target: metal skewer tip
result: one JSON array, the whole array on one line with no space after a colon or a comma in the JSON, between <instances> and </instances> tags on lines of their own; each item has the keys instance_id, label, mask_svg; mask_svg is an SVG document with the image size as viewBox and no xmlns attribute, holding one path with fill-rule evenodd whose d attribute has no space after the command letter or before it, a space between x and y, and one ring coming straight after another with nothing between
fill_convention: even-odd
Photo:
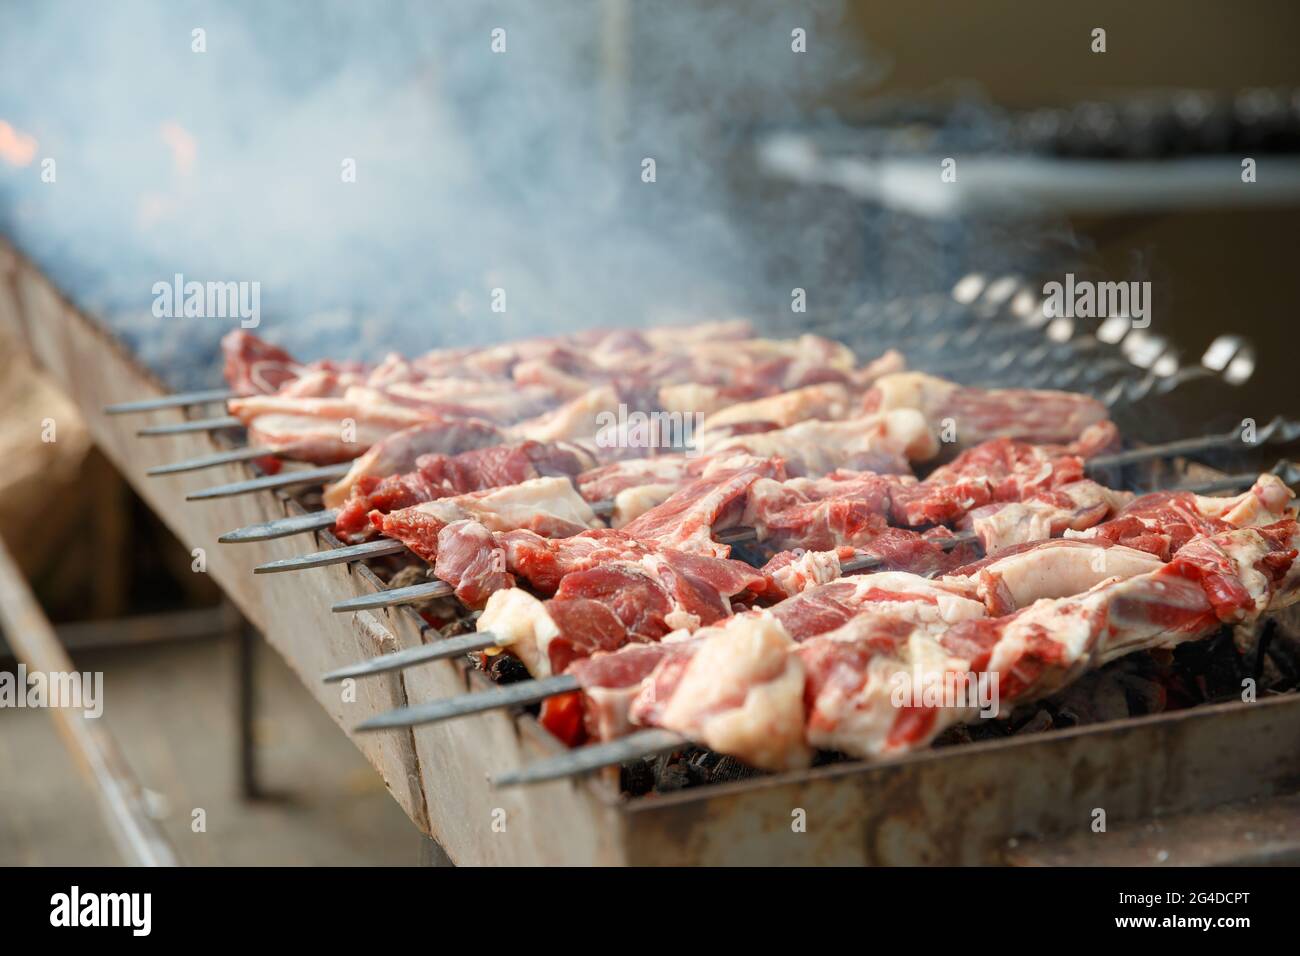
<instances>
[{"instance_id":1,"label":"metal skewer tip","mask_svg":"<svg viewBox=\"0 0 1300 956\"><path fill-rule=\"evenodd\" d=\"M148 426L137 431L137 437L150 437L238 428L243 427L243 422L232 415L218 418L189 420L184 422L164 425Z\"/></svg>"},{"instance_id":2,"label":"metal skewer tip","mask_svg":"<svg viewBox=\"0 0 1300 956\"><path fill-rule=\"evenodd\" d=\"M350 468L347 464L291 471L208 488L187 495L186 500L192 501L226 497L303 484L317 484L344 476Z\"/></svg>"},{"instance_id":3,"label":"metal skewer tip","mask_svg":"<svg viewBox=\"0 0 1300 956\"><path fill-rule=\"evenodd\" d=\"M354 730L364 732L432 723L509 707L535 703L557 694L578 690L580 686L576 678L568 675L559 675L538 680L500 686L490 690L393 710L362 722Z\"/></svg>"},{"instance_id":4,"label":"metal skewer tip","mask_svg":"<svg viewBox=\"0 0 1300 956\"><path fill-rule=\"evenodd\" d=\"M402 542L391 539L380 539L351 546L332 549L300 556L272 561L255 567L254 574L286 572L363 560L369 558L400 553L407 549Z\"/></svg>"},{"instance_id":5,"label":"metal skewer tip","mask_svg":"<svg viewBox=\"0 0 1300 956\"><path fill-rule=\"evenodd\" d=\"M247 461L269 456L278 456L279 452L275 449L259 447L250 447L176 462L147 469L146 474L150 476L157 476L187 472Z\"/></svg>"},{"instance_id":6,"label":"metal skewer tip","mask_svg":"<svg viewBox=\"0 0 1300 956\"><path fill-rule=\"evenodd\" d=\"M331 671L321 677L325 683L335 683L345 679L374 675L403 669L420 664L454 657L488 649L496 645L495 636L487 632L477 632L445 639L412 648L377 656L368 660Z\"/></svg>"},{"instance_id":7,"label":"metal skewer tip","mask_svg":"<svg viewBox=\"0 0 1300 956\"><path fill-rule=\"evenodd\" d=\"M332 608L333 613L341 613L380 608L452 596L455 590L442 580L399 588L392 588L366 595L362 595L336 603Z\"/></svg>"},{"instance_id":8,"label":"metal skewer tip","mask_svg":"<svg viewBox=\"0 0 1300 956\"><path fill-rule=\"evenodd\" d=\"M1171 458L1211 449L1239 444L1288 443L1300 437L1300 423L1293 422L1281 416L1277 416L1256 432L1253 442L1247 442L1241 430L1236 430L1219 434L1192 437L1096 457L1086 461L1085 466L1088 470L1093 471L1160 458Z\"/></svg>"},{"instance_id":9,"label":"metal skewer tip","mask_svg":"<svg viewBox=\"0 0 1300 956\"><path fill-rule=\"evenodd\" d=\"M676 733L660 729L649 729L636 732L613 741L575 749L554 757L537 761L520 768L490 776L490 782L497 788L534 784L578 775L608 766L612 766L674 750L686 745L688 741Z\"/></svg>"},{"instance_id":10,"label":"metal skewer tip","mask_svg":"<svg viewBox=\"0 0 1300 956\"><path fill-rule=\"evenodd\" d=\"M193 405L222 402L236 397L235 393L228 389L223 388L181 393L156 398L119 403L103 407L103 412L108 415L130 414Z\"/></svg>"},{"instance_id":11,"label":"metal skewer tip","mask_svg":"<svg viewBox=\"0 0 1300 956\"><path fill-rule=\"evenodd\" d=\"M241 543L262 541L329 528L337 521L339 513L335 508L325 511L287 517L236 529L221 535L217 540L222 543Z\"/></svg>"}]
</instances>

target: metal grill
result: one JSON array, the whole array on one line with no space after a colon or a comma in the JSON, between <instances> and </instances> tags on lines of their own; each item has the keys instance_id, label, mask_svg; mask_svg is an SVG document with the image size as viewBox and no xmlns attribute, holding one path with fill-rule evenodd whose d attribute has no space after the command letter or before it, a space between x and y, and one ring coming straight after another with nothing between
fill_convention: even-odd
<instances>
[{"instance_id":1,"label":"metal grill","mask_svg":"<svg viewBox=\"0 0 1300 956\"><path fill-rule=\"evenodd\" d=\"M1290 791L1296 783L1286 758L1300 745L1300 696L1280 692L1252 705L1224 701L1229 686L1247 667L1271 693L1294 688L1298 670L1293 615L1283 615L1253 636L1243 657L1222 634L1165 662L1121 661L1088 679L1123 693L1127 714L1099 707L1089 714L1087 688L1078 687L994 725L954 732L929 751L871 765L827 756L809 772L758 776L737 761L668 739L626 741L619 768L591 777L492 792L467 768L486 767L503 783L541 757L577 761L581 752L563 752L524 711L431 725L406 738L414 747L428 826L457 858L493 853L456 829L455 818L473 807L503 804L538 836L521 859L638 862L971 862L1015 857L1012 838L1039 837L1071 829L1103 801L1116 821L1136 821ZM1194 380L1213 381L1250 359L1245 343L1230 343L1199 364L1183 365L1166 349L1153 356L1098 327L1074 327L1066 334L1041 316L1023 282L967 279L951 294L863 309L845 323L811 322L808 329L837 336L865 355L894 344L907 351L911 365L974 384L1073 388L1096 395L1118 411ZM1222 478L1222 473L1181 458L1211 449L1242 460L1258 452L1228 433L1184 442L1145 464L1119 460L1114 485L1138 489ZM439 665L394 673L403 697L415 703L510 687L511 671L500 663L487 675L462 654ZM440 638L410 604L356 620L367 643L350 645L363 651L417 650ZM334 570L313 595L377 591L386 583L361 564ZM1162 711L1151 703L1151 689L1170 676L1198 683L1199 696L1186 710ZM304 526L321 521L305 512L316 501L311 485L275 487L270 513L297 515ZM790 807L806 810L821 836L808 840L791 835ZM1261 444L1294 441L1298 434L1290 422L1261 429ZM271 544L250 546L248 561L285 556ZM375 564L391 585L404 582L397 564ZM318 525L317 541L337 549L344 544ZM234 431L216 433L234 461ZM541 836L551 826L561 828L563 847Z\"/></svg>"}]
</instances>

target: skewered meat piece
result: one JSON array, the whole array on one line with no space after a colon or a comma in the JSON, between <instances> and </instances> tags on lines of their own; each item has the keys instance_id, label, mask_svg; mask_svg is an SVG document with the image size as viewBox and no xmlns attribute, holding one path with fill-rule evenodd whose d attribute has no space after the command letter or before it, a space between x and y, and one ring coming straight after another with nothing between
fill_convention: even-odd
<instances>
[{"instance_id":1,"label":"skewered meat piece","mask_svg":"<svg viewBox=\"0 0 1300 956\"><path fill-rule=\"evenodd\" d=\"M561 477L543 477L532 479L513 485L436 499L386 514L372 512L372 520L383 533L401 541L415 553L431 563L437 558L442 530L454 522L471 522L491 532L527 530L545 537L566 537L601 526L588 504L579 495L571 482Z\"/></svg>"},{"instance_id":2,"label":"skewered meat piece","mask_svg":"<svg viewBox=\"0 0 1300 956\"><path fill-rule=\"evenodd\" d=\"M394 432L429 422L429 416L414 410L391 404L371 405L343 398L284 398L276 396L251 396L232 400L228 403L231 414L241 419L248 427L252 443L279 450L288 457L323 464L350 460Z\"/></svg>"},{"instance_id":3,"label":"skewered meat piece","mask_svg":"<svg viewBox=\"0 0 1300 956\"><path fill-rule=\"evenodd\" d=\"M328 381L330 389L337 387L340 379L348 382L359 381L366 368L361 363L324 361L308 364L298 363L285 351L239 328L227 334L221 342L224 364L223 374L228 385L238 395L272 394L294 382L307 377L315 378L313 384L304 390L304 394L322 394L323 383Z\"/></svg>"},{"instance_id":4,"label":"skewered meat piece","mask_svg":"<svg viewBox=\"0 0 1300 956\"><path fill-rule=\"evenodd\" d=\"M323 498L326 507L340 507L347 499L353 488L366 479L380 479L387 476L408 474L417 468L420 458L431 455L454 455L500 446L502 434L498 427L474 418L446 420L439 417L395 432L376 442L363 454L356 458L346 475L337 482L326 487Z\"/></svg>"},{"instance_id":5,"label":"skewered meat piece","mask_svg":"<svg viewBox=\"0 0 1300 956\"><path fill-rule=\"evenodd\" d=\"M1230 498L1159 492L1137 498L1109 490L1088 480L1067 484L1055 491L1040 491L1024 502L978 508L958 525L975 531L988 558L956 573L964 573L1063 533L1065 538L1116 543L1157 555L1164 561L1197 534L1213 534L1233 528L1273 523L1291 515L1291 491L1275 475L1265 474L1244 494ZM810 585L835 579L843 563L858 558L873 558L886 568L932 574L952 572L970 552L959 549L945 554L940 547L947 530L934 528L922 535L905 529L874 527L868 518L853 525L828 521L816 525L817 509L835 500L811 505L797 505L775 517L792 540L799 540L797 518L806 517L810 524L806 540L811 551L793 550L776 554L763 569L775 592L790 594ZM907 494L917 486L902 481L893 495ZM747 513L745 520L759 526L763 519Z\"/></svg>"},{"instance_id":6,"label":"skewered meat piece","mask_svg":"<svg viewBox=\"0 0 1300 956\"><path fill-rule=\"evenodd\" d=\"M924 416L911 409L899 409L837 421L810 420L785 428L698 442L699 450L714 455L724 452L743 452L760 457L780 457L786 460L787 471L793 476L823 474L839 468L886 473L906 471L906 461L926 461L938 453L939 445Z\"/></svg>"},{"instance_id":7,"label":"skewered meat piece","mask_svg":"<svg viewBox=\"0 0 1300 956\"><path fill-rule=\"evenodd\" d=\"M999 618L1045 603L1085 593L1106 583L1149 575L1165 566L1156 556L1102 541L1053 540L984 561L934 581L904 573L868 574L813 586L767 610L740 615L729 627L744 628L742 620L766 614L778 621L791 642L807 644L825 634L830 645L809 653L816 660L837 659L842 651L851 660L868 650L876 656L922 638L944 641L944 652L952 655L969 644L957 627L975 628L990 617ZM622 668L618 654L600 654L570 670L582 682L587 729L595 737L611 728L629 729L632 719L627 709L642 689L633 684L633 668ZM684 667L693 655L693 640L679 647L667 644L657 652L662 658L673 654ZM641 682L657 664L648 652L636 658ZM606 676L620 680L614 687L603 686ZM662 686L650 694L662 700ZM927 645L931 660L939 651Z\"/></svg>"},{"instance_id":8,"label":"skewered meat piece","mask_svg":"<svg viewBox=\"0 0 1300 956\"><path fill-rule=\"evenodd\" d=\"M795 389L753 401L736 403L706 416L700 428L701 437L725 431L729 434L784 428L802 421L843 419L848 415L852 404L852 395L847 387L837 382L829 382Z\"/></svg>"},{"instance_id":9,"label":"skewered meat piece","mask_svg":"<svg viewBox=\"0 0 1300 956\"><path fill-rule=\"evenodd\" d=\"M455 454L421 454L416 460L416 470L381 478L371 474L360 477L344 502L334 495L335 485L325 491L326 505L342 507L335 525L336 534L353 534L371 530L371 511L386 513L442 497L513 485L533 478L560 476L572 479L592 468L594 459L584 447L568 443L545 443L527 441L508 445L497 444ZM584 493L586 501L599 500Z\"/></svg>"},{"instance_id":10,"label":"skewered meat piece","mask_svg":"<svg viewBox=\"0 0 1300 956\"><path fill-rule=\"evenodd\" d=\"M1142 496L1124 508L1104 525L1084 530L1064 532L1067 537L1103 539L1148 551L1167 559L1195 536L1216 534L1234 527L1246 527L1273 523L1282 518L1290 505L1293 493L1276 475L1266 474L1260 476L1248 491L1236 497L1208 497L1186 492L1158 492Z\"/></svg>"},{"instance_id":11,"label":"skewered meat piece","mask_svg":"<svg viewBox=\"0 0 1300 956\"><path fill-rule=\"evenodd\" d=\"M761 575L744 563L665 550L633 559L608 561L566 575L550 600L540 600L518 587L495 592L488 600L477 627L492 634L500 648L509 648L536 677L561 672L575 660L600 650L612 650L630 643L653 642L676 630L693 631L732 615L731 598L762 585Z\"/></svg>"},{"instance_id":12,"label":"skewered meat piece","mask_svg":"<svg viewBox=\"0 0 1300 956\"><path fill-rule=\"evenodd\" d=\"M866 544L879 536L888 527L894 493L917 484L910 476L889 476L872 473L837 470L820 479L798 478L783 481L767 478L754 481L747 491L744 507L737 524L753 528L759 541L781 550L796 548L827 550L838 546Z\"/></svg>"},{"instance_id":13,"label":"skewered meat piece","mask_svg":"<svg viewBox=\"0 0 1300 956\"><path fill-rule=\"evenodd\" d=\"M738 524L742 515L748 489L758 479L783 476L781 460L738 455L734 458L713 462L701 477L680 489L660 505L626 525L623 530L628 536L657 546L725 558L730 552L730 548L712 539L715 532Z\"/></svg>"},{"instance_id":14,"label":"skewered meat piece","mask_svg":"<svg viewBox=\"0 0 1300 956\"><path fill-rule=\"evenodd\" d=\"M896 409L915 409L936 425L949 420L953 425L957 447L966 448L994 438L1003 437L1041 444L1063 444L1078 440L1089 427L1107 421L1106 407L1088 396L1058 391L1015 389L983 389L959 385L921 372L905 372L880 378L862 399L862 411L870 413Z\"/></svg>"},{"instance_id":15,"label":"skewered meat piece","mask_svg":"<svg viewBox=\"0 0 1300 956\"><path fill-rule=\"evenodd\" d=\"M744 328L733 323L720 327L725 337L705 345L694 344L695 334L646 336L626 331L583 333L563 339L540 339L481 349L442 350L411 361L392 355L374 369L325 363L298 367L286 353L242 332L226 338L227 372L233 388L247 398L230 402L230 411L248 426L254 439L285 454L324 464L353 457L392 431L430 419L475 418L508 428L507 438L553 440L593 436L599 415L623 404L637 408L656 408L656 391L672 383L698 382L730 390L729 401L752 399L820 381L845 379L856 366L851 353L841 345L811 335L788 341L725 338ZM355 436L341 437L345 420L356 423ZM461 386L452 391L444 379L452 379ZM818 363L824 363L824 376L814 373ZM664 343L657 352L651 341Z\"/></svg>"},{"instance_id":16,"label":"skewered meat piece","mask_svg":"<svg viewBox=\"0 0 1300 956\"><path fill-rule=\"evenodd\" d=\"M1300 572L1296 560L1300 534L1293 520L1267 526L1232 530L1191 542L1167 564L1145 574L1103 584L1082 595L1040 602L1011 616L964 623L941 637L938 646L915 637L908 646L871 647L866 633L836 632L798 648L809 673L808 739L812 745L868 758L913 750L928 743L945 728L975 718L972 708L917 705L899 709L890 698L899 681L972 673L995 676L1001 715L1017 703L1051 694L1090 669L1140 649L1173 646L1214 633L1224 624L1251 621L1266 610L1276 610L1300 600Z\"/></svg>"},{"instance_id":17,"label":"skewered meat piece","mask_svg":"<svg viewBox=\"0 0 1300 956\"><path fill-rule=\"evenodd\" d=\"M670 635L660 646L618 649L606 646L589 658L575 661L568 670L582 685L585 731L598 740L631 729L631 703L643 692L642 683L663 659L674 658L675 663L642 698L642 719L649 719L655 700L664 701L681 672L689 668L698 682L722 688L744 686L744 678L754 672L753 662L742 655L755 642L762 653L770 652L775 620L787 643L807 640L865 617L897 635L917 628L938 634L963 621L982 619L990 612L984 596L993 597L1000 612L1014 599L1020 607L1056 593L1061 582L1032 575L1035 555L1014 555L997 564L989 574L992 581L1010 580L1014 586L991 589L986 582L959 577L932 580L909 573L884 572L848 578L807 590L768 609L741 614L727 623L729 652L742 653L735 672L725 661L715 674L712 660L694 661L695 642L684 634ZM1063 578L1084 589L1116 575L1142 573L1160 565L1159 561L1146 554L1121 555L1126 549L1096 545L1087 551L1070 550L1075 569L1060 561ZM1112 560L1098 563L1093 553L1106 552ZM496 623L480 624L480 630L496 631ZM684 703L673 712L681 715Z\"/></svg>"},{"instance_id":18,"label":"skewered meat piece","mask_svg":"<svg viewBox=\"0 0 1300 956\"><path fill-rule=\"evenodd\" d=\"M702 744L772 770L805 766L814 747L870 758L911 750L929 743L943 728L975 718L976 710L968 696L935 704L923 694L924 686L963 687L969 675L996 677L997 704L1005 714L1013 703L1049 694L1090 668L1142 647L1171 646L1300 600L1300 528L1289 520L1260 528L1237 529L1191 542L1168 563L1126 578L1103 580L1081 595L1041 599L1004 617L975 616L943 630L873 614L855 616L839 627L799 641L775 613L753 612L700 631L690 641L664 646L664 657L643 680L624 726L653 725L675 730ZM604 715L597 726L618 727L620 720Z\"/></svg>"},{"instance_id":19,"label":"skewered meat piece","mask_svg":"<svg viewBox=\"0 0 1300 956\"><path fill-rule=\"evenodd\" d=\"M930 529L924 532L886 527L871 535L868 541L856 546L844 545L822 550L791 549L777 553L761 568L768 585L765 595L780 598L792 596L817 585L828 583L842 577L845 564L851 561L869 562L868 566L880 571L903 571L928 577L952 573L976 557L975 547L967 544L949 549L943 544L953 533L945 528Z\"/></svg>"},{"instance_id":20,"label":"skewered meat piece","mask_svg":"<svg viewBox=\"0 0 1300 956\"><path fill-rule=\"evenodd\" d=\"M987 553L993 552L1028 541L1057 537L1068 531L1080 531L1091 528L1133 501L1134 494L1109 489L1094 481L1084 479L1050 490L1039 491L1023 501L988 505L970 512L958 525L975 531Z\"/></svg>"},{"instance_id":21,"label":"skewered meat piece","mask_svg":"<svg viewBox=\"0 0 1300 956\"><path fill-rule=\"evenodd\" d=\"M1006 438L995 438L967 449L951 462L934 470L918 485L895 493L895 521L910 526L951 523L976 508L996 502L1020 501L1039 491L1053 489L1084 478L1084 461L1118 443L1118 433L1111 422L1088 427L1080 440L1064 446L1038 445Z\"/></svg>"}]
</instances>

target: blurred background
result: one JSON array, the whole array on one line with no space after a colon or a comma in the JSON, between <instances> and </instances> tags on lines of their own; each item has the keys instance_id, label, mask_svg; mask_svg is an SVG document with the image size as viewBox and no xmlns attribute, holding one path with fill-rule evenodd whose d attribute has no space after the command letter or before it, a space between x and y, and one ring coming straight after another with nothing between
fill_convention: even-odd
<instances>
[{"instance_id":1,"label":"blurred background","mask_svg":"<svg viewBox=\"0 0 1300 956\"><path fill-rule=\"evenodd\" d=\"M1293 262L1300 195L1300 7L1289 0L1058 4L987 0L981 4L572 0L551 3L6 2L0 11L0 233L173 389L217 383L216 341L229 326L154 317L152 285L173 276L261 283L261 333L303 358L361 358L597 325L634 325L686 316L744 314L777 332L812 324L853 334L858 311L950 291L964 280L1015 276L1035 286L1070 273L1106 281L1151 281L1154 352L1186 367L1240 358L1233 381L1172 391L1156 405L1200 432L1297 411L1290 363L1300 275ZM114 722L130 762L152 782L168 831L188 837L186 809L203 799L220 808L226 838L181 843L193 862L413 862L412 831L375 776L272 653L240 644L240 624L214 587L94 448L72 409L11 344L0 346L0 529L81 664L108 671L120 703ZM0 711L0 862L114 862L112 850L44 713ZM273 799L245 800L240 777L240 675L256 666L254 740ZM42 443L35 422L52 414L63 424L57 444ZM887 345L888 328L875 324L861 346ZM806 290L808 313L791 314L792 289ZM504 315L489 309L496 288L510 295ZM956 183L938 177L945 158L955 159ZM1256 182L1241 182L1242 160L1255 160ZM1225 336L1228 358L1205 356Z\"/></svg>"}]
</instances>

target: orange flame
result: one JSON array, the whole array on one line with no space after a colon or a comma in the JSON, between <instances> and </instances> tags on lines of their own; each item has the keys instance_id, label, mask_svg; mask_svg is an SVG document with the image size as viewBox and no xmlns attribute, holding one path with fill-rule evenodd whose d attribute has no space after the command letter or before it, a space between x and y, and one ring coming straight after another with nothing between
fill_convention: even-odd
<instances>
[{"instance_id":1,"label":"orange flame","mask_svg":"<svg viewBox=\"0 0 1300 956\"><path fill-rule=\"evenodd\" d=\"M22 132L3 120L0 120L0 158L15 166L25 166L31 163L37 152L38 144L35 138Z\"/></svg>"},{"instance_id":2,"label":"orange flame","mask_svg":"<svg viewBox=\"0 0 1300 956\"><path fill-rule=\"evenodd\" d=\"M197 159L197 145L193 136L184 128L175 122L165 121L160 126L159 133L162 140L171 150L175 171L182 176L189 176Z\"/></svg>"}]
</instances>

